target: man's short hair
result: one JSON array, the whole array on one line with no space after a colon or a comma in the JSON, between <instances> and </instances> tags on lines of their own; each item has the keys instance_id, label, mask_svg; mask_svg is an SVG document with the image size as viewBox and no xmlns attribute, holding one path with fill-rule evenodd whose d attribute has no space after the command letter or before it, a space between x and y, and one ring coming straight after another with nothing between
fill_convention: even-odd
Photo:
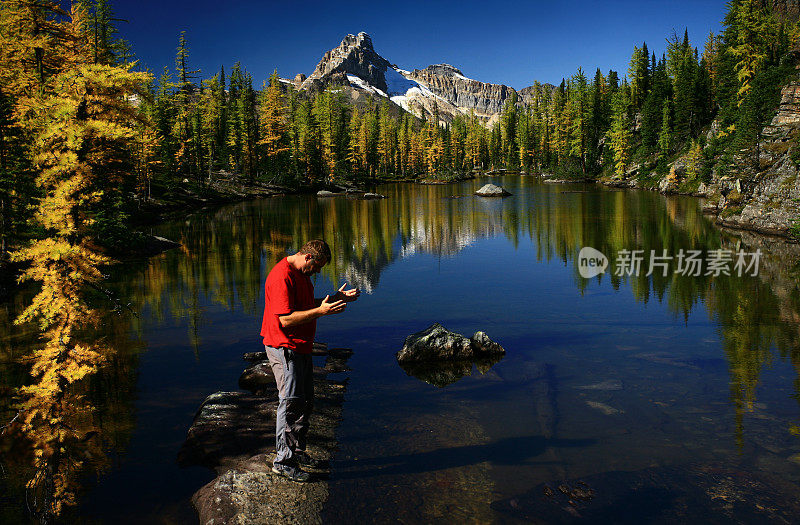
<instances>
[{"instance_id":1,"label":"man's short hair","mask_svg":"<svg viewBox=\"0 0 800 525\"><path fill-rule=\"evenodd\" d=\"M316 239L309 241L302 246L298 253L303 254L311 254L315 261L321 264L327 264L331 259L331 252L328 244L323 240Z\"/></svg>"}]
</instances>

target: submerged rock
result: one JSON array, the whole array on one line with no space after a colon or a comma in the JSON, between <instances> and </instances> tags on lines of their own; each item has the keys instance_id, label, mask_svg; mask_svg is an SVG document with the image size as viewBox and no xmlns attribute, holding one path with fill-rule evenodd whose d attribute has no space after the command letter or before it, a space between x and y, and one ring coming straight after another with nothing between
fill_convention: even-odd
<instances>
[{"instance_id":1,"label":"submerged rock","mask_svg":"<svg viewBox=\"0 0 800 525\"><path fill-rule=\"evenodd\" d=\"M450 331L446 329L438 323L434 324L423 331L412 334L407 337L403 347L396 355L398 362L403 363L448 360L469 360L505 354L505 350L498 344L492 341L482 332L476 332L471 339Z\"/></svg>"},{"instance_id":2,"label":"submerged rock","mask_svg":"<svg viewBox=\"0 0 800 525\"><path fill-rule=\"evenodd\" d=\"M365 199L382 199L386 198L384 195L376 193L368 192L364 193L362 197Z\"/></svg>"},{"instance_id":3,"label":"submerged rock","mask_svg":"<svg viewBox=\"0 0 800 525\"><path fill-rule=\"evenodd\" d=\"M179 243L159 236L151 235L146 235L142 246L135 251L140 255L151 256L159 254L172 249L179 248L183 245Z\"/></svg>"},{"instance_id":4,"label":"submerged rock","mask_svg":"<svg viewBox=\"0 0 800 525\"><path fill-rule=\"evenodd\" d=\"M341 195L341 193L336 193L326 190L321 190L316 193L317 197L331 197L339 195Z\"/></svg>"},{"instance_id":5,"label":"submerged rock","mask_svg":"<svg viewBox=\"0 0 800 525\"><path fill-rule=\"evenodd\" d=\"M499 197L510 196L511 193L499 186L492 184L486 184L475 192L475 195L487 197Z\"/></svg>"},{"instance_id":6,"label":"submerged rock","mask_svg":"<svg viewBox=\"0 0 800 525\"><path fill-rule=\"evenodd\" d=\"M537 523L730 523L793 523L800 510L800 490L797 486L742 470L708 465L689 465L678 467L655 467L632 472L613 471L566 481L557 481L539 485L528 492L492 503L493 509L523 521Z\"/></svg>"}]
</instances>

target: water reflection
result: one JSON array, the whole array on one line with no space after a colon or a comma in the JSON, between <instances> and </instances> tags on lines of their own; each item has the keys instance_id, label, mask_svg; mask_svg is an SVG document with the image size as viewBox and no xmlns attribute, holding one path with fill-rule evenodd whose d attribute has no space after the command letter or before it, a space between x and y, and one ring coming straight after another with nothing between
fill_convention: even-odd
<instances>
[{"instance_id":1,"label":"water reflection","mask_svg":"<svg viewBox=\"0 0 800 525\"><path fill-rule=\"evenodd\" d=\"M491 359L481 359L476 361L434 362L410 363L401 363L400 365L407 374L427 383L437 387L442 388L457 381L463 377L472 375L473 368L477 369L478 373L485 374L491 369L491 367L501 360L503 356L499 356Z\"/></svg>"},{"instance_id":2,"label":"water reflection","mask_svg":"<svg viewBox=\"0 0 800 525\"><path fill-rule=\"evenodd\" d=\"M0 334L0 366L2 370L2 394L0 398L0 412L7 423L0 436L0 455L4 472L0 484L11 497L23 502L31 517L42 523L68 518L77 502L87 476L95 477L108 470L112 461L108 450L123 451L134 428L132 400L136 377L138 346L130 339L128 319L117 312L99 311L83 305L96 324L92 329L76 329L68 340L72 349L55 356L31 341L37 339L33 326L25 325L13 332ZM30 518L18 507L3 508L7 522L26 522ZM9 322L1 326L12 326L14 308L6 306L2 314Z\"/></svg>"},{"instance_id":3,"label":"water reflection","mask_svg":"<svg viewBox=\"0 0 800 525\"><path fill-rule=\"evenodd\" d=\"M524 240L534 243L538 261L559 261L573 268L575 287L584 291L607 278L617 291L625 285L640 303L665 302L674 315L687 319L691 311L703 305L719 326L731 374L731 393L741 428L741 414L752 407L756 385L764 367L771 363L773 347L799 367L797 323L800 307L797 279L789 276L789 269L800 261L798 246L744 232L722 232L703 216L697 199L642 192L542 184L534 177L506 177L501 182L516 196L500 200L472 197L472 192L483 180L448 186L393 184L378 189L389 198L375 201L352 198L287 197L228 206L210 214L198 214L175 226L169 234L184 246L182 255L165 254L149 263L142 278L129 281L133 288L127 291L137 304L147 306L153 315L192 319L190 337L196 346L197 327L205 321L198 305L198 292L233 311L255 312L265 270L310 238L323 237L330 243L335 260L322 271L332 283L345 280L369 293L377 288L382 273L396 260L421 252L449 258L477 240L502 235L516 246ZM679 273L621 276L611 271L590 281L581 277L573 260L582 246L591 246L608 255L624 250L676 254L681 250L731 249L752 252L760 248L763 254L758 278L701 275L692 276Z\"/></svg>"},{"instance_id":4,"label":"water reflection","mask_svg":"<svg viewBox=\"0 0 800 525\"><path fill-rule=\"evenodd\" d=\"M203 327L210 323L210 305L251 318L260 316L262 279L273 264L311 238L325 237L334 252L333 262L322 271L332 284L346 280L369 293L377 291L383 275L399 260L423 253L450 259L481 240L504 236L515 247L533 245L537 261L566 266L576 289L586 295L609 284L643 304L653 301L665 305L677 319L688 321L691 312L704 309L718 328L730 377L730 400L735 409L737 441L742 445L747 413L753 409L764 372L777 358L786 359L800 372L800 294L797 276L789 271L800 262L800 250L794 245L743 232L722 233L702 215L697 199L662 196L654 193L542 184L534 177L507 177L500 181L514 195L501 201L472 197L472 192L486 180L446 186L388 185L377 189L388 198L375 201L343 197L320 199L310 196L292 196L239 204L192 215L179 222L159 227L158 233L181 243L183 249L166 253L145 262L112 269L117 294L137 306L142 318L165 324L187 324L187 339L200 359ZM134 426L133 400L141 342L130 334L141 330L140 320L100 311L100 331L80 335L109 349L86 370L86 376L55 397L33 384L29 392L39 395L41 416L35 424L14 423L0 440L4 475L0 482L4 496L16 501L35 500L38 508L53 511L73 502L88 474L103 472L112 463L107 453L124 451ZM574 260L582 246L591 246L608 255L624 249L676 253L681 249L762 251L759 277L667 274L620 276L610 272L593 279L581 278ZM15 415L13 391L30 383L31 333L12 328L11 321L26 301L23 292L0 309L0 421L7 422ZM441 387L473 372L471 365L446 371L409 371L422 380ZM398 455L403 471L412 471L427 458ZM501 451L489 446L481 460L497 462ZM445 467L459 462L458 455L444 457ZM800 400L800 378L793 385ZM1 521L21 521L19 514Z\"/></svg>"}]
</instances>

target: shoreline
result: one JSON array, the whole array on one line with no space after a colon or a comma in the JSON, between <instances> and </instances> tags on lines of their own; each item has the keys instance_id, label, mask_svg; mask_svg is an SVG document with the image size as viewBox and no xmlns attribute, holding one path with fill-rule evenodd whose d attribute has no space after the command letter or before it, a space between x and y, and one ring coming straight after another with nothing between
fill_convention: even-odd
<instances>
[{"instance_id":1,"label":"shoreline","mask_svg":"<svg viewBox=\"0 0 800 525\"><path fill-rule=\"evenodd\" d=\"M599 184L606 187L628 190L632 189L639 190L653 191L666 196L673 195L692 197L703 200L711 197L706 191L683 191L668 188L663 190L658 187L653 187L642 185L635 179L593 179L589 178L573 179L562 179L548 178L545 173L538 175L544 182L552 184ZM760 227L748 222L731 219L735 214L727 218L721 216L726 208L720 209L716 206L712 209L703 205L703 214L713 216L715 225L723 229L751 232L768 237L777 237L792 243L800 242L797 238L792 235L789 228L775 227ZM747 206L746 202L742 207Z\"/></svg>"},{"instance_id":2,"label":"shoreline","mask_svg":"<svg viewBox=\"0 0 800 525\"><path fill-rule=\"evenodd\" d=\"M140 248L112 255L117 261L124 262L143 257L150 257L179 246L142 232L142 228L152 226L179 219L187 214L239 202L290 195L305 194L311 195L324 188L340 188L355 187L354 183L343 181L337 184L292 188L259 181L252 181L233 174L219 173L215 179L204 184L185 180L177 188L140 206L130 221L131 230L143 233L146 237L146 244ZM493 177L509 175L534 176L549 184L598 184L611 188L655 191L664 195L679 195L708 199L709 195L702 191L682 191L642 185L635 179L594 179L590 178L558 179L547 173L527 173L491 170L483 172L466 172L451 179L390 179L369 181L368 186L390 183L405 183L425 185L446 185L471 180L483 176ZM780 238L788 242L798 243L788 228L761 227L742 221L721 217L723 210L704 208L703 213L714 217L714 224L723 229L752 232L761 235ZM16 281L25 265L0 259L0 300L7 299L16 285Z\"/></svg>"}]
</instances>

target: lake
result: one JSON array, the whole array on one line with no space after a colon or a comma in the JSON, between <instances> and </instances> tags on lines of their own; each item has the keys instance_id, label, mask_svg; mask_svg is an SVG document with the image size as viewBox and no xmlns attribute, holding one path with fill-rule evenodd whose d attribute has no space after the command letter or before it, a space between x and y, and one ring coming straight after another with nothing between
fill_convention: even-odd
<instances>
[{"instance_id":1,"label":"lake","mask_svg":"<svg viewBox=\"0 0 800 525\"><path fill-rule=\"evenodd\" d=\"M351 349L349 379L323 518L330 523L374 522L522 522L532 506L531 492L569 480L613 480L618 492L646 477L683 489L713 471L791 487L800 482L800 250L796 245L746 232L721 231L702 214L699 199L581 184L545 184L538 177L506 175L445 185L385 184L375 189L387 199L365 200L348 197L283 196L201 211L150 230L184 246L147 260L129 262L110 269L109 286L126 306L119 312L104 311L100 336L109 349L107 361L76 397L91 408L68 416L100 435L76 446L70 480L78 497L68 521L95 523L193 523L190 496L215 476L207 468L180 468L175 461L197 408L212 392L234 390L245 364L241 354L259 350L264 278L274 263L313 237L328 240L334 259L315 280L317 297L333 291L346 281L364 292L342 315L319 319L316 340ZM406 337L436 322L467 337L481 329L507 350L500 361L406 371L394 360ZM31 294L22 291L0 308L0 422L12 418L11 390L29 381L24 358L31 345L31 327L12 328L11 321ZM25 484L30 477L31 441L8 436L0 442L0 523L28 521ZM579 252L591 246L609 261L604 272L586 279ZM471 196L486 181L502 185L513 194L500 200Z\"/></svg>"}]
</instances>

